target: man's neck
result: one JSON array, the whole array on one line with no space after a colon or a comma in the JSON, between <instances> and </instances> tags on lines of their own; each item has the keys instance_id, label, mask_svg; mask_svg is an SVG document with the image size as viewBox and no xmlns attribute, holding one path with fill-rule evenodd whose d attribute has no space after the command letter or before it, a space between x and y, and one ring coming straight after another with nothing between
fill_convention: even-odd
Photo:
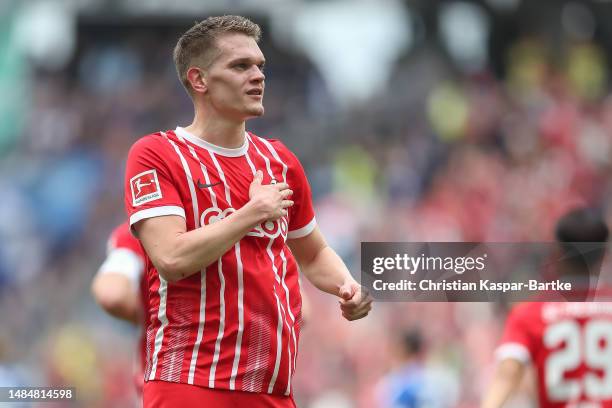
<instances>
[{"instance_id":1,"label":"man's neck","mask_svg":"<svg viewBox=\"0 0 612 408\"><path fill-rule=\"evenodd\" d=\"M238 148L243 146L245 137L245 121L238 122L219 117L220 116L198 114L196 110L196 114L193 121L189 126L185 127L185 130L197 137L217 146L225 148Z\"/></svg>"}]
</instances>

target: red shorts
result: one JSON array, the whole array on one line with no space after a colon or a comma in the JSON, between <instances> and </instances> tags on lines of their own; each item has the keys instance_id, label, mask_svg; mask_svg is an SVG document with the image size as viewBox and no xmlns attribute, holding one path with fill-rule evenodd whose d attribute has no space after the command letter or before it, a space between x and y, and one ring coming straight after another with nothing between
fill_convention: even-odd
<instances>
[{"instance_id":1,"label":"red shorts","mask_svg":"<svg viewBox=\"0 0 612 408\"><path fill-rule=\"evenodd\" d=\"M251 408L297 408L291 396L284 396L238 391L220 390L180 383L174 383L162 381L149 381L144 383L143 398L143 408L183 408L187 407L236 408L246 407Z\"/></svg>"}]
</instances>

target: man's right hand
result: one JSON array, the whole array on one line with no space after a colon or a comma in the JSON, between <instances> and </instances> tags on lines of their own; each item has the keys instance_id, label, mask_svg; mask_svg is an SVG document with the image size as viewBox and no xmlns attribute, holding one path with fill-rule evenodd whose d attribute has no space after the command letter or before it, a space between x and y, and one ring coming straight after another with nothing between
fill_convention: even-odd
<instances>
[{"instance_id":1,"label":"man's right hand","mask_svg":"<svg viewBox=\"0 0 612 408\"><path fill-rule=\"evenodd\" d=\"M249 195L250 201L261 214L263 220L275 221L282 217L287 215L288 208L294 205L293 201L288 199L293 193L287 183L281 183L266 185L262 185L263 175L262 171L258 170L255 175L249 189Z\"/></svg>"}]
</instances>

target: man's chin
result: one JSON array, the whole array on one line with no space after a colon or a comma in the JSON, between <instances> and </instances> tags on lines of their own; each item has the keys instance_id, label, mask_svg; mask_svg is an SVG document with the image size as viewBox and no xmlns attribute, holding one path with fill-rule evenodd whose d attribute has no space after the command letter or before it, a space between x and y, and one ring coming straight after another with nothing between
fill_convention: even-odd
<instances>
[{"instance_id":1,"label":"man's chin","mask_svg":"<svg viewBox=\"0 0 612 408\"><path fill-rule=\"evenodd\" d=\"M253 118L263 116L265 111L264 107L262 106L258 106L260 107L254 107L248 110L248 112L249 118Z\"/></svg>"}]
</instances>

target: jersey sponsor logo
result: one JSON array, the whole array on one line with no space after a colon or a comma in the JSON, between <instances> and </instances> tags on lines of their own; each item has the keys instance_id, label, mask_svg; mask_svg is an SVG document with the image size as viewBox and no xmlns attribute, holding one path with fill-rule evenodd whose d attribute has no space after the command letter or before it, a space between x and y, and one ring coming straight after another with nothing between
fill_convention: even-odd
<instances>
[{"instance_id":1,"label":"jersey sponsor logo","mask_svg":"<svg viewBox=\"0 0 612 408\"><path fill-rule=\"evenodd\" d=\"M234 208L230 207L222 211L217 207L210 207L204 211L201 215L200 220L200 225L210 225L215 223L225 218L234 212L236 212Z\"/></svg>"},{"instance_id":2,"label":"jersey sponsor logo","mask_svg":"<svg viewBox=\"0 0 612 408\"><path fill-rule=\"evenodd\" d=\"M245 235L262 238L274 239L280 236L286 241L288 228L288 223L286 217L283 217L275 221L266 221L255 227ZM200 221L200 225L209 225L222 220L236 211L234 208L230 207L224 210L217 207L210 207L201 214Z\"/></svg>"},{"instance_id":3,"label":"jersey sponsor logo","mask_svg":"<svg viewBox=\"0 0 612 408\"><path fill-rule=\"evenodd\" d=\"M138 174L130 179L130 184L133 201L133 206L138 206L148 202L162 198L162 195L156 171L157 170L153 169Z\"/></svg>"},{"instance_id":4,"label":"jersey sponsor logo","mask_svg":"<svg viewBox=\"0 0 612 408\"><path fill-rule=\"evenodd\" d=\"M267 221L257 226L251 231L247 235L261 238L265 237L270 239L274 239L281 235L286 242L288 226L286 218L283 217L278 220L274 221Z\"/></svg>"}]
</instances>

